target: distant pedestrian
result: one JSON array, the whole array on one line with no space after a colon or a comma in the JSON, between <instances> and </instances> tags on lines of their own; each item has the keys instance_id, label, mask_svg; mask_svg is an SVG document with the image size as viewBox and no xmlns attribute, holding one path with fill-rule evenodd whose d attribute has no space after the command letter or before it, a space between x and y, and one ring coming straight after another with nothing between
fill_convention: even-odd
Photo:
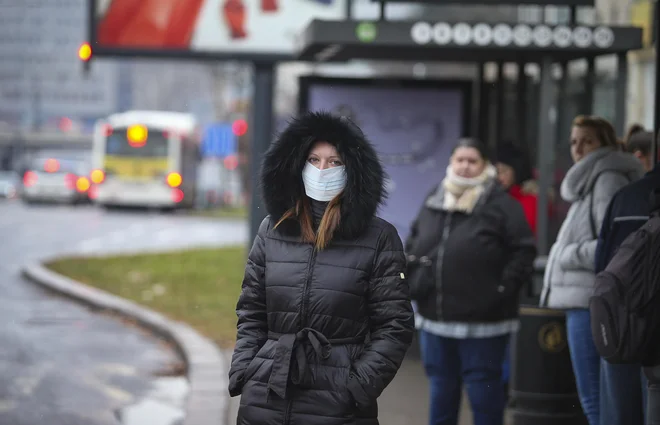
<instances>
[{"instance_id":1,"label":"distant pedestrian","mask_svg":"<svg viewBox=\"0 0 660 425\"><path fill-rule=\"evenodd\" d=\"M263 220L249 254L240 297L237 305L238 333L229 373L229 391L232 396L242 395L237 421L239 425L275 424L326 425L378 425L377 399L394 377L412 340L414 320L405 273L406 261L401 240L391 224L375 216L377 208L384 198L384 172L374 149L360 129L349 120L324 113L307 113L292 122L272 145L265 155L261 175L264 202L269 215Z\"/></svg>"},{"instance_id":2,"label":"distant pedestrian","mask_svg":"<svg viewBox=\"0 0 660 425\"><path fill-rule=\"evenodd\" d=\"M525 152L510 142L505 142L498 146L496 157L497 178L502 187L515 199L521 204L526 219L534 235L536 236L537 230L538 183L533 179L533 174L531 164ZM505 352L505 356L502 368L502 382L504 386L508 403L508 392L510 376L510 343L508 343Z\"/></svg>"},{"instance_id":3,"label":"distant pedestrian","mask_svg":"<svg viewBox=\"0 0 660 425\"><path fill-rule=\"evenodd\" d=\"M571 205L550 252L545 272L541 306L566 310L568 344L582 408L591 425L600 425L600 359L591 335L591 326L588 302L594 288L595 276L594 264L598 237L608 204L616 192L628 183L641 177L643 171L639 162L630 154L621 151L622 147L611 124L605 119L595 116L577 116L573 122L570 140L570 152L575 164L567 172L561 185L561 197Z\"/></svg>"},{"instance_id":4,"label":"distant pedestrian","mask_svg":"<svg viewBox=\"0 0 660 425\"><path fill-rule=\"evenodd\" d=\"M496 156L497 177L503 188L520 203L525 214L525 217L534 234L536 234L538 183L533 179L532 168L528 159L522 150L509 143L507 143L499 147Z\"/></svg>"},{"instance_id":5,"label":"distant pedestrian","mask_svg":"<svg viewBox=\"0 0 660 425\"><path fill-rule=\"evenodd\" d=\"M634 134L641 132L645 131L644 130L644 126L640 125L642 124L635 123L629 127L623 140L624 146L625 144L626 146Z\"/></svg>"},{"instance_id":6,"label":"distant pedestrian","mask_svg":"<svg viewBox=\"0 0 660 425\"><path fill-rule=\"evenodd\" d=\"M660 190L660 162L642 178L628 185L615 194L607 209L599 237L595 261L595 272L598 273L604 270L625 239L645 224L652 209L651 194L656 190ZM645 425L645 407L647 381L643 375L641 364L611 364L601 358L600 385L600 397L601 425ZM633 138L641 134L637 133Z\"/></svg>"},{"instance_id":7,"label":"distant pedestrian","mask_svg":"<svg viewBox=\"0 0 660 425\"><path fill-rule=\"evenodd\" d=\"M653 133L646 131L639 131L632 135L626 144L626 151L632 154L640 161L646 172L652 171L655 162L652 157L652 147Z\"/></svg>"},{"instance_id":8,"label":"distant pedestrian","mask_svg":"<svg viewBox=\"0 0 660 425\"><path fill-rule=\"evenodd\" d=\"M409 275L411 294L418 306L417 322L424 367L430 383L430 425L457 425L463 383L469 398L475 425L501 425L504 419L505 389L502 383L502 368L510 335L518 329L519 294L521 286L531 280L536 253L534 237L525 219L522 206L504 190L496 179L496 172L485 145L476 139L463 139L457 144L452 153L445 178L426 199L412 227L406 246L410 266Z\"/></svg>"}]
</instances>

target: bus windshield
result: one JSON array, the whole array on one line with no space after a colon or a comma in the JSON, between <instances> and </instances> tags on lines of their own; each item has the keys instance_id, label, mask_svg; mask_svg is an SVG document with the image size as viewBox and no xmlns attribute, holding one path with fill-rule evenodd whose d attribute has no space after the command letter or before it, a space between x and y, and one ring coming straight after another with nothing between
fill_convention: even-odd
<instances>
[{"instance_id":1,"label":"bus windshield","mask_svg":"<svg viewBox=\"0 0 660 425\"><path fill-rule=\"evenodd\" d=\"M106 144L106 154L112 156L139 157L168 157L168 140L166 136L162 131L154 130L149 130L146 142L141 146L135 147L130 144L128 140L126 129L119 128L115 128L110 136L107 137Z\"/></svg>"}]
</instances>

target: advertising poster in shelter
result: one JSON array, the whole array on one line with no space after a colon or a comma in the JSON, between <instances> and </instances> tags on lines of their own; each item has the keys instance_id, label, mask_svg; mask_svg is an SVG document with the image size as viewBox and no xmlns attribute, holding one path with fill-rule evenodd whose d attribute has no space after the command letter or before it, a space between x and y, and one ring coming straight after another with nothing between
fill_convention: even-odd
<instances>
[{"instance_id":1,"label":"advertising poster in shelter","mask_svg":"<svg viewBox=\"0 0 660 425\"><path fill-rule=\"evenodd\" d=\"M307 109L311 111L326 110L352 118L362 129L375 146L390 178L387 183L388 199L379 212L379 216L395 225L402 239L407 237L412 223L427 194L444 178L452 148L463 134L465 92L463 87L451 88L364 86L337 84L335 79L332 83L310 83L307 95Z\"/></svg>"}]
</instances>

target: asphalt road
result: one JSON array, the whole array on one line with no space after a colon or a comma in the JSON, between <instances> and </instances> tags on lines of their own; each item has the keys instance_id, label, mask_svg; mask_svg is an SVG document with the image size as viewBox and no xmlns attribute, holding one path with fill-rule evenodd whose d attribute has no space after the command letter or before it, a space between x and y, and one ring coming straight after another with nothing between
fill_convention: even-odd
<instances>
[{"instance_id":1,"label":"asphalt road","mask_svg":"<svg viewBox=\"0 0 660 425\"><path fill-rule=\"evenodd\" d=\"M25 206L19 201L0 200L0 320L3 324L0 328L0 425L117 425L116 411L122 407L138 403L151 389L155 381L154 373L177 364L179 360L171 349L149 335L112 317L96 314L73 302L47 293L21 278L19 272L22 265L46 257L71 253L105 253L162 250L177 247L209 245L245 241L247 230L244 224L173 215L139 212L108 212L89 206L78 207L60 206Z\"/></svg>"}]
</instances>

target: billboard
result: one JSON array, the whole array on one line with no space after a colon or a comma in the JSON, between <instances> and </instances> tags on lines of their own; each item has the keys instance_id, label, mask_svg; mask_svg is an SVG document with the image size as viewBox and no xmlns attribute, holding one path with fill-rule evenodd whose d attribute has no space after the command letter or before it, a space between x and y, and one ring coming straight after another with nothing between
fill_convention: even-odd
<instances>
[{"instance_id":1,"label":"billboard","mask_svg":"<svg viewBox=\"0 0 660 425\"><path fill-rule=\"evenodd\" d=\"M96 54L115 54L119 52L138 54L149 52L170 55L175 52L212 55L226 54L236 58L247 55L292 56L296 46L296 38L312 19L339 20L345 17L345 0L92 0L92 41Z\"/></svg>"},{"instance_id":2,"label":"billboard","mask_svg":"<svg viewBox=\"0 0 660 425\"><path fill-rule=\"evenodd\" d=\"M595 6L595 0L394 0L398 3L407 3L420 4L418 3L431 4L440 6L445 5L466 5L489 6L511 5L518 6L522 5L545 6L553 5L560 6ZM370 0L374 2L382 3L388 0Z\"/></svg>"},{"instance_id":3,"label":"billboard","mask_svg":"<svg viewBox=\"0 0 660 425\"><path fill-rule=\"evenodd\" d=\"M353 80L310 78L301 80L301 110L327 110L352 118L362 129L374 145L382 160L389 178L387 184L388 198L378 215L393 224L404 241L407 236L412 222L416 216L427 194L444 178L451 151L458 139L466 134L468 128L470 83L454 82L409 82L405 84L395 84L370 80L366 83Z\"/></svg>"}]
</instances>

